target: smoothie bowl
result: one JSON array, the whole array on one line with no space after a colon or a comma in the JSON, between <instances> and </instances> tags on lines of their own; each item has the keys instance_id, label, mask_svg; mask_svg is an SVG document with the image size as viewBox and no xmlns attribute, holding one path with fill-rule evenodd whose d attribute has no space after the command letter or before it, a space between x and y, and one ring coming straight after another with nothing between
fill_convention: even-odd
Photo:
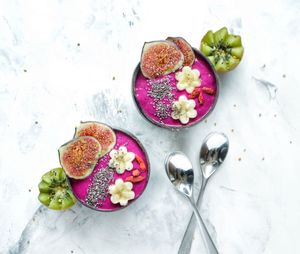
<instances>
[{"instance_id":1,"label":"smoothie bowl","mask_svg":"<svg viewBox=\"0 0 300 254\"><path fill-rule=\"evenodd\" d=\"M98 211L109 212L119 210L129 205L141 196L147 185L150 174L150 166L147 154L141 143L129 132L119 129L112 128L104 124L96 122L82 122L76 129L74 139L61 146L59 150L59 156L61 165L67 176L70 187L75 197L84 205L90 208Z\"/></svg>"},{"instance_id":2,"label":"smoothie bowl","mask_svg":"<svg viewBox=\"0 0 300 254\"><path fill-rule=\"evenodd\" d=\"M201 121L214 109L218 96L218 87L219 81L214 69L206 57L197 50L193 48L181 37L170 37L163 41L158 41L145 43L142 52L141 60L134 72L132 80L132 92L135 103L140 113L153 124L170 129L177 129L189 127Z\"/></svg>"}]
</instances>

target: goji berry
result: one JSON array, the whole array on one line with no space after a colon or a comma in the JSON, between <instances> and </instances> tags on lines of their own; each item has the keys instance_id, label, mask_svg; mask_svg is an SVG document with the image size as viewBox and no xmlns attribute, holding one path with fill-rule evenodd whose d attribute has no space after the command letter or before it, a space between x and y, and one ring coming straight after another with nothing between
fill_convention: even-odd
<instances>
[{"instance_id":1,"label":"goji berry","mask_svg":"<svg viewBox=\"0 0 300 254\"><path fill-rule=\"evenodd\" d=\"M199 104L202 105L204 104L204 99L202 91L201 91L198 97Z\"/></svg>"},{"instance_id":2,"label":"goji berry","mask_svg":"<svg viewBox=\"0 0 300 254\"><path fill-rule=\"evenodd\" d=\"M202 91L207 94L212 95L216 94L215 93L215 90L212 88L206 87L202 87Z\"/></svg>"},{"instance_id":3,"label":"goji berry","mask_svg":"<svg viewBox=\"0 0 300 254\"><path fill-rule=\"evenodd\" d=\"M132 171L132 175L135 176L139 176L140 175L140 171L137 169L136 169Z\"/></svg>"},{"instance_id":4,"label":"goji berry","mask_svg":"<svg viewBox=\"0 0 300 254\"><path fill-rule=\"evenodd\" d=\"M199 96L200 92L200 89L196 87L196 89L195 87L191 94L188 95L189 100L190 99L194 99L198 97L196 96Z\"/></svg>"}]
</instances>

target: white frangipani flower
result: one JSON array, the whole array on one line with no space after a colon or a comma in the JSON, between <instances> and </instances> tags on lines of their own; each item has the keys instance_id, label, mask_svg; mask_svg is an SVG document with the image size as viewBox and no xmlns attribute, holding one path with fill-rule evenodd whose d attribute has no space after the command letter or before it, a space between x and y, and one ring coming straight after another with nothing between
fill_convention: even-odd
<instances>
[{"instance_id":1,"label":"white frangipani flower","mask_svg":"<svg viewBox=\"0 0 300 254\"><path fill-rule=\"evenodd\" d=\"M113 185L109 186L109 192L111 195L110 201L114 204L120 203L121 206L126 206L128 203L128 201L134 199L135 195L136 194L132 191L133 185L131 182L123 182L123 180L121 179L117 179Z\"/></svg>"},{"instance_id":2,"label":"white frangipani flower","mask_svg":"<svg viewBox=\"0 0 300 254\"><path fill-rule=\"evenodd\" d=\"M193 88L200 86L200 74L199 70L195 69L190 69L192 68L188 66L184 66L186 67L183 67L181 72L177 72L175 76L177 81L178 81L177 86L178 90L183 91L181 90L185 90L189 93L193 93L191 92L195 89Z\"/></svg>"},{"instance_id":3,"label":"white frangipani flower","mask_svg":"<svg viewBox=\"0 0 300 254\"><path fill-rule=\"evenodd\" d=\"M195 105L196 105L194 100L189 100L186 98L187 97L183 95L179 97L178 101L173 102L172 107L172 115L171 113L172 118L176 120L179 119L182 124L186 124L188 123L190 118L194 118L197 116L197 112L195 109Z\"/></svg>"},{"instance_id":4,"label":"white frangipani flower","mask_svg":"<svg viewBox=\"0 0 300 254\"><path fill-rule=\"evenodd\" d=\"M109 154L111 158L109 162L109 167L114 168L115 168L117 173L120 174L124 173L125 170L129 171L133 169L133 166L132 161L134 160L135 156L135 154L131 152L128 152L126 147L124 146L120 146L118 150L113 149Z\"/></svg>"}]
</instances>

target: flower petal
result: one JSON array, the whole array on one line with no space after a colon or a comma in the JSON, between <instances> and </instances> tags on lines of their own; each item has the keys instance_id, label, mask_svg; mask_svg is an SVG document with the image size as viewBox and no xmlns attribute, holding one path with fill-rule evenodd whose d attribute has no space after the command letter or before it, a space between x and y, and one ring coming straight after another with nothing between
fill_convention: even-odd
<instances>
[{"instance_id":1,"label":"flower petal","mask_svg":"<svg viewBox=\"0 0 300 254\"><path fill-rule=\"evenodd\" d=\"M189 100L188 103L188 108L190 109L194 109L196 104L195 105L195 101L193 100Z\"/></svg>"},{"instance_id":2,"label":"flower petal","mask_svg":"<svg viewBox=\"0 0 300 254\"><path fill-rule=\"evenodd\" d=\"M180 89L180 91L185 89L186 85L186 84L180 81L180 82L177 83L177 87L179 91Z\"/></svg>"},{"instance_id":3,"label":"flower petal","mask_svg":"<svg viewBox=\"0 0 300 254\"><path fill-rule=\"evenodd\" d=\"M122 206L126 206L128 204L128 200L126 199L121 199L120 202L121 207Z\"/></svg>"},{"instance_id":4,"label":"flower petal","mask_svg":"<svg viewBox=\"0 0 300 254\"><path fill-rule=\"evenodd\" d=\"M176 80L178 81L182 80L183 76L183 73L181 72L177 72L175 75Z\"/></svg>"},{"instance_id":5,"label":"flower petal","mask_svg":"<svg viewBox=\"0 0 300 254\"><path fill-rule=\"evenodd\" d=\"M115 185L110 185L108 189L110 194L113 194L115 191Z\"/></svg>"},{"instance_id":6,"label":"flower petal","mask_svg":"<svg viewBox=\"0 0 300 254\"><path fill-rule=\"evenodd\" d=\"M132 162L126 162L125 164L125 168L127 171L131 171L133 169L133 165Z\"/></svg>"},{"instance_id":7,"label":"flower petal","mask_svg":"<svg viewBox=\"0 0 300 254\"><path fill-rule=\"evenodd\" d=\"M171 113L171 117L175 120L179 119L179 115L177 113L173 112Z\"/></svg>"},{"instance_id":8,"label":"flower petal","mask_svg":"<svg viewBox=\"0 0 300 254\"><path fill-rule=\"evenodd\" d=\"M193 92L194 88L193 86L190 86L186 88L186 91L190 94Z\"/></svg>"},{"instance_id":9,"label":"flower petal","mask_svg":"<svg viewBox=\"0 0 300 254\"><path fill-rule=\"evenodd\" d=\"M114 168L114 160L112 159L110 159L108 166L112 168Z\"/></svg>"},{"instance_id":10,"label":"flower petal","mask_svg":"<svg viewBox=\"0 0 300 254\"><path fill-rule=\"evenodd\" d=\"M127 190L131 190L133 188L133 184L130 182L125 182L124 184Z\"/></svg>"},{"instance_id":11,"label":"flower petal","mask_svg":"<svg viewBox=\"0 0 300 254\"><path fill-rule=\"evenodd\" d=\"M189 121L189 119L187 115L186 114L182 114L179 119L182 124L187 124Z\"/></svg>"},{"instance_id":12,"label":"flower petal","mask_svg":"<svg viewBox=\"0 0 300 254\"><path fill-rule=\"evenodd\" d=\"M116 195L112 195L110 199L113 204L117 204L119 201L119 197Z\"/></svg>"},{"instance_id":13,"label":"flower petal","mask_svg":"<svg viewBox=\"0 0 300 254\"><path fill-rule=\"evenodd\" d=\"M113 158L114 158L117 153L117 150L113 149L109 154L110 157Z\"/></svg>"},{"instance_id":14,"label":"flower petal","mask_svg":"<svg viewBox=\"0 0 300 254\"><path fill-rule=\"evenodd\" d=\"M126 191L123 193L123 197L129 200L133 199L135 195L133 191Z\"/></svg>"},{"instance_id":15,"label":"flower petal","mask_svg":"<svg viewBox=\"0 0 300 254\"><path fill-rule=\"evenodd\" d=\"M195 87L199 87L200 85L200 80L198 79L197 79L193 80L193 82L191 84L191 86Z\"/></svg>"},{"instance_id":16,"label":"flower petal","mask_svg":"<svg viewBox=\"0 0 300 254\"><path fill-rule=\"evenodd\" d=\"M193 69L192 72L194 79L198 79L200 75L200 71L197 69Z\"/></svg>"},{"instance_id":17,"label":"flower petal","mask_svg":"<svg viewBox=\"0 0 300 254\"><path fill-rule=\"evenodd\" d=\"M119 148L119 152L126 154L127 152L127 148L124 146L120 146Z\"/></svg>"},{"instance_id":18,"label":"flower petal","mask_svg":"<svg viewBox=\"0 0 300 254\"><path fill-rule=\"evenodd\" d=\"M180 102L186 102L187 100L186 96L185 95L181 95L178 100Z\"/></svg>"},{"instance_id":19,"label":"flower petal","mask_svg":"<svg viewBox=\"0 0 300 254\"><path fill-rule=\"evenodd\" d=\"M130 161L130 162L134 160L135 156L135 154L131 152L129 152L124 156L124 160L126 161Z\"/></svg>"},{"instance_id":20,"label":"flower petal","mask_svg":"<svg viewBox=\"0 0 300 254\"><path fill-rule=\"evenodd\" d=\"M182 68L182 72L185 74L187 74L191 72L191 68L189 66L185 66Z\"/></svg>"},{"instance_id":21,"label":"flower petal","mask_svg":"<svg viewBox=\"0 0 300 254\"><path fill-rule=\"evenodd\" d=\"M122 184L123 183L123 179L119 178L115 181L116 186L117 185Z\"/></svg>"},{"instance_id":22,"label":"flower petal","mask_svg":"<svg viewBox=\"0 0 300 254\"><path fill-rule=\"evenodd\" d=\"M120 174L124 173L125 169L125 167L120 168L122 167L118 167L117 169L116 167L116 171L119 175Z\"/></svg>"},{"instance_id":23,"label":"flower petal","mask_svg":"<svg viewBox=\"0 0 300 254\"><path fill-rule=\"evenodd\" d=\"M195 118L197 115L197 111L193 109L194 110L191 110L187 112L187 116L190 118Z\"/></svg>"}]
</instances>

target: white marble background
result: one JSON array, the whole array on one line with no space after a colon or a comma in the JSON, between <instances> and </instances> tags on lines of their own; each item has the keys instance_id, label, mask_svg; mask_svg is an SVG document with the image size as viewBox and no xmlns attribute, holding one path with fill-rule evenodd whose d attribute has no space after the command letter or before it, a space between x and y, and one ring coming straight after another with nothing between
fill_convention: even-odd
<instances>
[{"instance_id":1,"label":"white marble background","mask_svg":"<svg viewBox=\"0 0 300 254\"><path fill-rule=\"evenodd\" d=\"M35 0L0 0L0 195L1 199L0 212L0 253L117 253L121 254L130 253L176 253L191 212L187 204L174 190L166 178L163 166L164 157L171 150L183 150L191 157L197 173L197 188L200 183L197 155L203 138L211 131L224 131L230 138L230 152L222 168L208 185L201 212L214 238L221 253L232 254L247 253L300 253L300 197L299 192L300 166L300 113L299 108L300 80L299 76L300 2L296 0L257 0L249 1L231 0L189 1L89 0L85 1L69 0ZM198 47L201 38L208 29L216 29L226 26L235 33L242 35L245 53L242 63L234 72L221 76L220 96L215 110L207 120L190 129L175 133L152 126L140 116L134 106L130 92L132 72L139 59L141 48L144 41L163 39L169 36L184 36L193 46ZM114 213L99 213L78 205L65 212L55 212L42 207L37 200L38 191L37 185L43 173L58 165L57 148L72 137L74 128L80 121L93 119L131 130L143 143L148 151L152 165L152 173L148 189L139 200L125 210ZM201 248L200 236L196 233L192 253L199 253Z\"/></svg>"}]
</instances>

